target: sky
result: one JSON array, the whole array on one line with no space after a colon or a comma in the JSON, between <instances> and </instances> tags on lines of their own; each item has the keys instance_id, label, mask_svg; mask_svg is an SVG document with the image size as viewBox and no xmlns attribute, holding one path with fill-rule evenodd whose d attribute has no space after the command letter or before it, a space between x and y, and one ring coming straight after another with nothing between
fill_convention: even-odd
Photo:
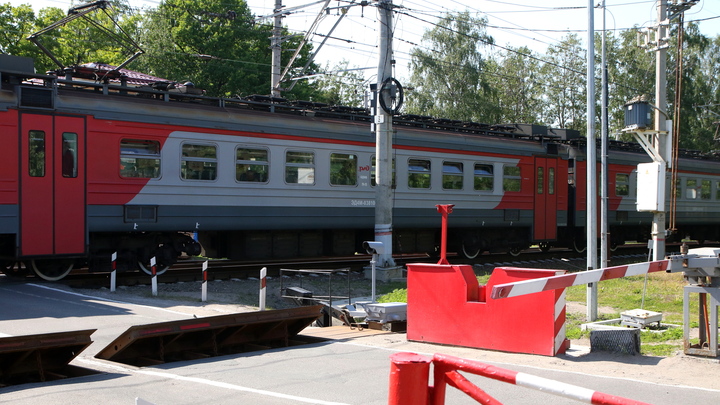
<instances>
[{"instance_id":1,"label":"sky","mask_svg":"<svg viewBox=\"0 0 720 405\"><path fill-rule=\"evenodd\" d=\"M540 2L536 0L447 0L439 2L435 0L393 0L399 12L394 18L394 45L396 65L394 76L402 80L409 77L410 50L418 45L425 50L421 36L435 24L440 16L448 12L466 11L488 19L488 34L494 38L497 45L517 47L525 46L542 55L550 45L557 44L561 38L569 33L577 34L584 43L587 38L588 16L588 1L572 0L547 0ZM377 71L379 26L376 7L370 6L354 6L349 8L335 31L330 34L330 30L339 17L338 5L347 5L349 1L331 0L329 13L321 13L324 1L310 0L282 0L287 9L296 9L282 20L291 32L303 34L309 30L319 13L324 15L311 38L316 48L326 35L331 36L316 56L316 62L322 67L334 68L339 61L347 60L351 68L364 68L365 77L369 78ZM606 30L617 30L653 26L657 15L655 0L606 0ZM702 33L713 38L720 34L720 0L701 0L685 13L685 21L698 21ZM15 5L30 3L36 10L47 7L69 8L74 0L0 0ZM275 0L246 0L255 16L267 16L273 13ZM142 10L157 7L161 0L129 0L132 6ZM599 31L603 26L603 14L601 8L594 8L594 28ZM501 47L492 47L488 52L503 51ZM593 0L595 5L601 4L603 0Z\"/></svg>"}]
</instances>

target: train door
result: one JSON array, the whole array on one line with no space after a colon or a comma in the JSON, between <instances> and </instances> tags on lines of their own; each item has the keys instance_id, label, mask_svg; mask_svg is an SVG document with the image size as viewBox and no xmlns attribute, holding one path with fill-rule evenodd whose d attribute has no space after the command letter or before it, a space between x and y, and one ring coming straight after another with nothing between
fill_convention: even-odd
<instances>
[{"instance_id":1,"label":"train door","mask_svg":"<svg viewBox=\"0 0 720 405\"><path fill-rule=\"evenodd\" d=\"M20 256L82 255L86 253L86 237L85 124L84 118L55 116L36 114L22 114L20 129L20 235L18 248Z\"/></svg>"},{"instance_id":2,"label":"train door","mask_svg":"<svg viewBox=\"0 0 720 405\"><path fill-rule=\"evenodd\" d=\"M536 241L544 241L555 240L557 237L557 194L558 160L554 158L535 157L535 185L533 239Z\"/></svg>"}]
</instances>

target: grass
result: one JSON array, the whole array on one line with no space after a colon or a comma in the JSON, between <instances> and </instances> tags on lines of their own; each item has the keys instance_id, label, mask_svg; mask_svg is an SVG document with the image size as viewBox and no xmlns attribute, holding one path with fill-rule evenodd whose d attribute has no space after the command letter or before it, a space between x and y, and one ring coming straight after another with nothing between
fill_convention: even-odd
<instances>
[{"instance_id":1,"label":"grass","mask_svg":"<svg viewBox=\"0 0 720 405\"><path fill-rule=\"evenodd\" d=\"M683 287L686 283L679 274L657 272L648 274L648 279L643 308L649 310L663 313L663 322L670 323L682 323ZM642 304L643 288L645 281L645 276L634 276L603 281L599 283L598 296L598 305L615 308L619 313L626 310L640 308ZM580 302L586 302L586 285L581 285L567 288L567 301ZM691 303L691 311L697 311L697 300Z\"/></svg>"},{"instance_id":2,"label":"grass","mask_svg":"<svg viewBox=\"0 0 720 405\"><path fill-rule=\"evenodd\" d=\"M640 308L663 313L663 323L682 325L683 314L683 286L687 284L679 274L657 272L648 274L646 288L645 284L645 276L636 276L603 281L599 283L598 298L598 306L612 308L612 312L599 315L599 321L619 318L622 311ZM641 354L653 356L670 356L682 349L683 329L679 327L655 331L647 330L641 331ZM575 340L589 337L590 332L581 330L581 324L587 323L585 314L568 313L566 317L566 335L568 339ZM407 302L407 289L400 282L393 285L385 285L378 302ZM586 285L568 287L566 301L586 303ZM691 300L690 306L691 314L697 314L698 300ZM480 284L486 284L489 278L489 274L477 277ZM693 321L690 326L697 327L697 321ZM643 304L643 290L645 290L645 298Z\"/></svg>"}]
</instances>

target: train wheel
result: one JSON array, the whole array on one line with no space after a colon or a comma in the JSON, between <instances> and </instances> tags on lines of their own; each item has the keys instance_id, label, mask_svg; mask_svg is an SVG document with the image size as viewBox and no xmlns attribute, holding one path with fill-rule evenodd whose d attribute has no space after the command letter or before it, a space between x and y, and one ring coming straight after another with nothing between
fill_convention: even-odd
<instances>
[{"instance_id":1,"label":"train wheel","mask_svg":"<svg viewBox=\"0 0 720 405\"><path fill-rule=\"evenodd\" d=\"M573 250L577 253L581 253L585 252L587 247L584 240L580 241L579 242L576 238L573 242Z\"/></svg>"},{"instance_id":2,"label":"train wheel","mask_svg":"<svg viewBox=\"0 0 720 405\"><path fill-rule=\"evenodd\" d=\"M144 272L149 275L152 275L152 269L150 265L150 263L143 263L142 261L138 261L138 267ZM164 273L168 270L170 266L168 265L156 264L156 275L160 275Z\"/></svg>"},{"instance_id":3,"label":"train wheel","mask_svg":"<svg viewBox=\"0 0 720 405\"><path fill-rule=\"evenodd\" d=\"M516 257L520 255L523 249L520 247L514 246L509 249L508 252L510 255Z\"/></svg>"},{"instance_id":4,"label":"train wheel","mask_svg":"<svg viewBox=\"0 0 720 405\"><path fill-rule=\"evenodd\" d=\"M65 277L73 268L74 261L70 259L39 259L31 261L31 265L34 272L38 277L48 281L57 281Z\"/></svg>"},{"instance_id":5,"label":"train wheel","mask_svg":"<svg viewBox=\"0 0 720 405\"><path fill-rule=\"evenodd\" d=\"M12 260L8 260L4 261L0 261L0 270L7 276L13 278L25 278L29 274L29 270L23 266L21 262L17 262Z\"/></svg>"},{"instance_id":6,"label":"train wheel","mask_svg":"<svg viewBox=\"0 0 720 405\"><path fill-rule=\"evenodd\" d=\"M475 259L481 252L481 248L475 244L472 244L464 242L462 244L462 252L465 258L468 259Z\"/></svg>"},{"instance_id":7,"label":"train wheel","mask_svg":"<svg viewBox=\"0 0 720 405\"><path fill-rule=\"evenodd\" d=\"M543 242L539 244L539 249L543 252L548 252L552 246L550 243L546 242Z\"/></svg>"}]
</instances>

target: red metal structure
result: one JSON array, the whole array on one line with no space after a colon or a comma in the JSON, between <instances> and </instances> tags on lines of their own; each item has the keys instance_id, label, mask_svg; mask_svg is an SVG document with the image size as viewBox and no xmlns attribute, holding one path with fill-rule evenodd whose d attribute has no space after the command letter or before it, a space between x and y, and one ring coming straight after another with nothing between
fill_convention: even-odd
<instances>
[{"instance_id":1,"label":"red metal structure","mask_svg":"<svg viewBox=\"0 0 720 405\"><path fill-rule=\"evenodd\" d=\"M444 405L447 384L456 388L482 404L501 405L501 403L465 378L460 371L494 379L500 381L541 391L546 393L573 399L586 403L601 405L641 405L646 403L600 392L520 372L505 369L475 361L440 354L436 354L431 358L410 353L396 353L391 356L391 364L389 405ZM434 367L433 372L433 385L429 386L428 379L431 362Z\"/></svg>"},{"instance_id":2,"label":"red metal structure","mask_svg":"<svg viewBox=\"0 0 720 405\"><path fill-rule=\"evenodd\" d=\"M560 270L523 269L511 268L495 268L486 286L480 286L471 265L449 265L446 256L447 217L454 205L437 205L438 211L442 216L442 244L439 264L408 264L408 318L407 339L411 340L523 353L543 354L552 356L565 351L569 346L569 342L565 337L565 298L564 289L557 289L508 300L497 300L485 292L493 289L495 285L555 276L565 273Z\"/></svg>"},{"instance_id":3,"label":"red metal structure","mask_svg":"<svg viewBox=\"0 0 720 405\"><path fill-rule=\"evenodd\" d=\"M554 276L558 274L558 270L517 269L513 268L496 268L485 286L480 286L470 265L417 264L408 264L408 319L407 336L409 340L514 352L553 356L566 350L570 343L565 337L565 295L562 289L509 299L497 300L485 293L496 285L517 281Z\"/></svg>"}]
</instances>

